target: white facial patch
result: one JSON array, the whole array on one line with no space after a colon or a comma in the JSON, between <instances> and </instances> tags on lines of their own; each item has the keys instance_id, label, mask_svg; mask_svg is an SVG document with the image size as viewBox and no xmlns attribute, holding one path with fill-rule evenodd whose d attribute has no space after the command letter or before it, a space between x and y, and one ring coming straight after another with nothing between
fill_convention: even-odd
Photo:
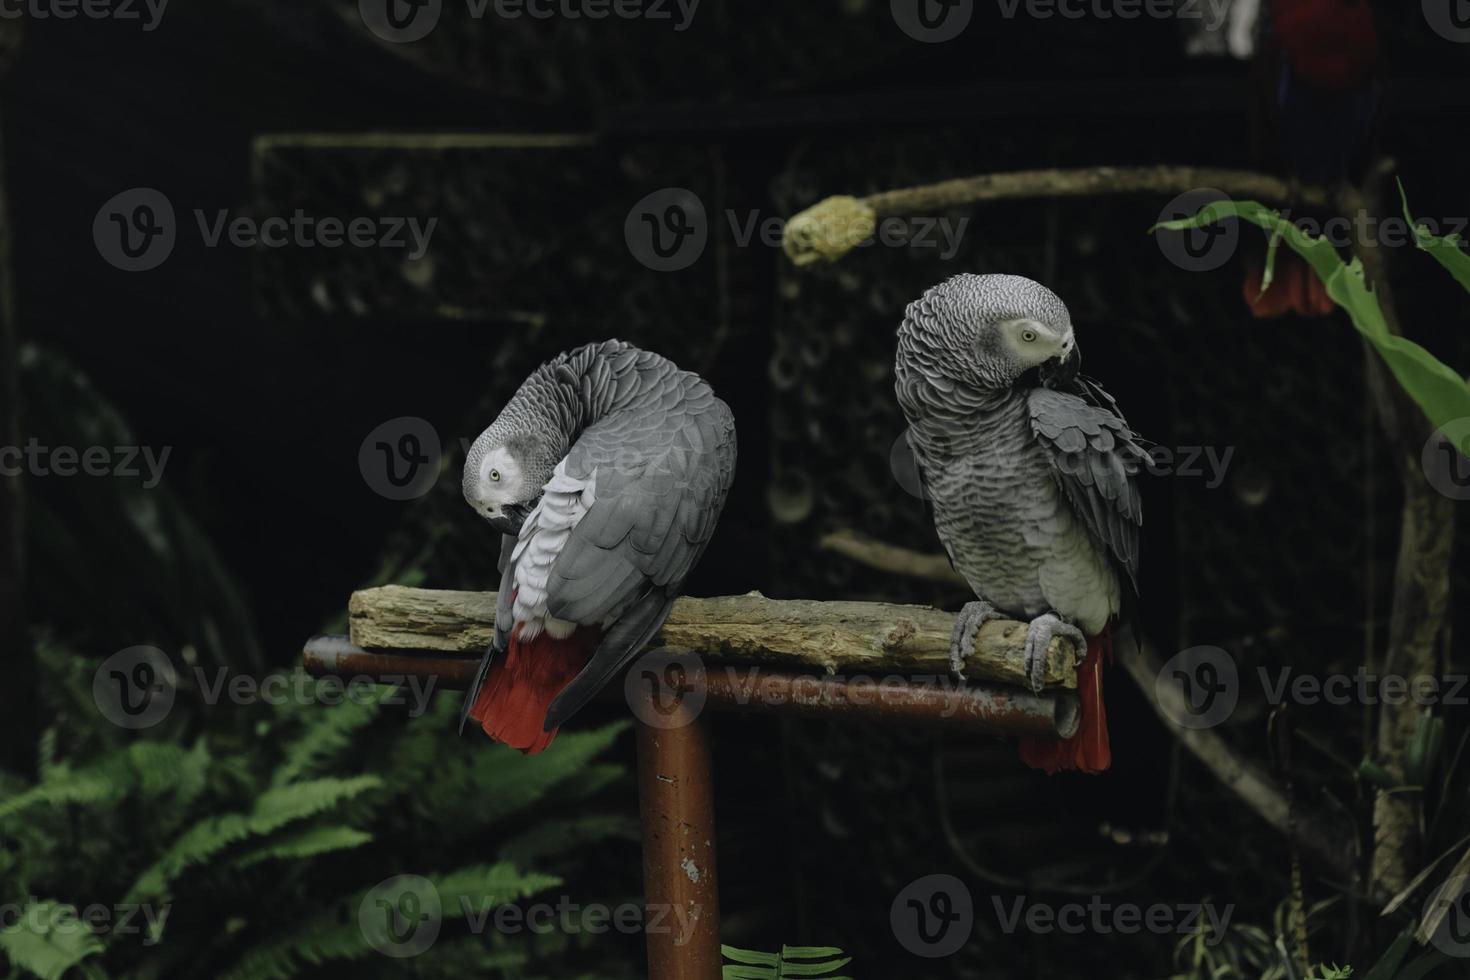
<instances>
[{"instance_id":1,"label":"white facial patch","mask_svg":"<svg viewBox=\"0 0 1470 980\"><path fill-rule=\"evenodd\" d=\"M1004 321L998 325L1006 344L1020 363L1034 365L1060 355L1065 351L1072 331L1060 332L1039 320L1024 318L1015 320Z\"/></svg>"},{"instance_id":2,"label":"white facial patch","mask_svg":"<svg viewBox=\"0 0 1470 980\"><path fill-rule=\"evenodd\" d=\"M477 494L481 502L502 506L516 501L521 481L520 467L505 447L496 447L485 454L480 461L478 470Z\"/></svg>"}]
</instances>

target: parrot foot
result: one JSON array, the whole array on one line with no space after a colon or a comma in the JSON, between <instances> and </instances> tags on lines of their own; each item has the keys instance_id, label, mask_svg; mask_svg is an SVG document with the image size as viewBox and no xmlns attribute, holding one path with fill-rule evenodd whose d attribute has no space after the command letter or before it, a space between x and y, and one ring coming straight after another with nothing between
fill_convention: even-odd
<instances>
[{"instance_id":1,"label":"parrot foot","mask_svg":"<svg viewBox=\"0 0 1470 980\"><path fill-rule=\"evenodd\" d=\"M1048 648L1054 636L1060 636L1072 641L1076 647L1076 656L1079 663L1085 656L1087 641L1085 634L1077 627L1065 621L1053 613L1046 613L1030 621L1025 642L1025 663L1030 687L1034 693L1040 694L1044 685Z\"/></svg>"},{"instance_id":2,"label":"parrot foot","mask_svg":"<svg viewBox=\"0 0 1470 980\"><path fill-rule=\"evenodd\" d=\"M983 600L976 600L965 604L958 614L952 634L950 648L950 666L955 676L961 680L965 679L964 671L968 658L974 654L977 631L987 620L1005 618L991 604Z\"/></svg>"}]
</instances>

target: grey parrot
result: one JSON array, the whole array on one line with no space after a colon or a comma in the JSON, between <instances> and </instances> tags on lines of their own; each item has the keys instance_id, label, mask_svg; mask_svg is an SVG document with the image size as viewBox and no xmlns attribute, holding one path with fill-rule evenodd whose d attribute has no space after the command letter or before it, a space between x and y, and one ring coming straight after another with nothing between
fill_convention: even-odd
<instances>
[{"instance_id":1,"label":"grey parrot","mask_svg":"<svg viewBox=\"0 0 1470 980\"><path fill-rule=\"evenodd\" d=\"M732 413L704 380L658 355L614 339L564 352L535 371L469 449L463 471L462 492L469 505L503 535L494 637L466 699L460 721L473 717L491 738L532 754L545 749L559 727L638 654L663 624L683 582L709 543L733 479L736 462L736 436Z\"/></svg>"},{"instance_id":2,"label":"grey parrot","mask_svg":"<svg viewBox=\"0 0 1470 980\"><path fill-rule=\"evenodd\" d=\"M895 392L909 423L908 436L940 539L952 563L979 597L961 610L951 642L951 659L960 677L979 625L990 618L1013 617L1029 622L1025 647L1030 685L1039 692L1052 636L1065 636L1086 652L1079 669L1080 729L1072 740L1022 741L1022 758L1036 768L1103 771L1111 759L1101 694L1101 660L1128 587L1136 593L1142 509L1135 477L1148 456L1112 398L1093 381L1079 375L1080 355L1067 306L1046 287L1021 276L960 274L934 287L908 306L898 333Z\"/></svg>"}]
</instances>

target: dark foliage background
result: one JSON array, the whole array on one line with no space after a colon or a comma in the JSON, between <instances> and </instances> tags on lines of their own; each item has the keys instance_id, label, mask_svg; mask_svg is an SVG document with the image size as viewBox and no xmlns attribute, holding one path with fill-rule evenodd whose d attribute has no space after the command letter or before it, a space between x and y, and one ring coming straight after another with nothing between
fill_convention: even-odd
<instances>
[{"instance_id":1,"label":"dark foliage background","mask_svg":"<svg viewBox=\"0 0 1470 980\"><path fill-rule=\"evenodd\" d=\"M927 552L938 549L921 504L893 481L888 454L903 427L891 394L892 334L905 302L955 271L1011 271L1043 280L1069 302L1092 372L1118 396L1135 427L1161 445L1235 447L1226 482L1164 477L1149 482L1141 631L1163 652L1217 643L1242 663L1347 671L1384 638L1399 508L1397 483L1366 397L1361 345L1341 321L1250 320L1234 263L1215 275L1178 270L1146 234L1162 203L1147 196L995 204L946 216L971 219L956 255L915 247L862 249L835 266L798 271L775 248L739 244L729 221L788 216L820 199L1012 168L1164 163L1269 168L1252 141L1248 66L1225 57L1187 57L1181 24L1165 19L1006 19L985 3L962 39L936 47L910 41L878 0L821 0L784 4L705 0L687 32L649 21L473 20L454 3L426 42L396 47L375 41L346 0L174 3L156 32L110 21L29 21L8 77L3 122L19 332L58 377L31 368L24 431L50 442L79 441L68 383L83 383L114 408L140 444L173 447L162 494L175 532L202 543L157 559L105 519L107 487L33 479L29 618L88 662L144 641L250 670L293 664L303 639L340 618L348 592L366 582L408 580L442 588L493 588L496 539L459 500L460 440L473 438L532 366L565 347L614 335L660 351L708 377L740 420L741 468L722 528L686 591L959 603L964 596L862 567L818 547L824 533L852 528ZM992 875L1059 878L1133 902L1234 902L1236 919L1267 927L1288 890L1289 849L1179 749L1120 671L1108 678L1116 767L1106 779L1050 779L1021 769L1003 742L764 720L721 719L716 732L725 939L762 950L788 943L842 945L857 976L1160 976L1172 973L1172 937L1004 934L991 910ZM1459 152L1470 49L1434 37L1413 4L1378 9L1389 68L1380 136L1421 215L1470 215L1470 189ZM434 215L439 224L423 261L385 251L204 248L191 210L277 215L298 207L320 214ZM955 958L921 964L902 950L888 926L889 901L909 880L938 870L961 875L981 908L974 940ZM101 202L134 185L164 190L180 217L179 244L161 269L128 275L100 260L90 230ZM426 498L405 505L378 497L358 473L357 448L375 425L406 414L429 419L445 442L444 474ZM623 220L639 197L669 185L692 189L711 215L710 247L684 272L651 272L626 247ZM1393 255L1405 317L1422 343L1464 370L1469 303L1420 256ZM1332 750L1304 759L1303 797L1362 817L1368 794L1352 774L1362 750L1356 714L1306 717ZM1333 912L1317 958L1366 965L1402 924L1374 925ZM636 893L636 850L585 858L590 893ZM1243 753L1266 757L1265 706L1247 703L1226 731ZM432 133L559 135L541 145L429 140ZM610 811L631 804L627 783L603 799ZM372 144L364 132L423 136Z\"/></svg>"}]
</instances>

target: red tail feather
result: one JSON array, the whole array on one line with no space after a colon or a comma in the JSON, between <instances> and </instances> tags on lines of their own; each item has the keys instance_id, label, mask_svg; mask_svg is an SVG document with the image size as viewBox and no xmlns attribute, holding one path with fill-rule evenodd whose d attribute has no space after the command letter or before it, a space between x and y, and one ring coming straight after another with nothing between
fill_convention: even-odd
<instances>
[{"instance_id":1,"label":"red tail feather","mask_svg":"<svg viewBox=\"0 0 1470 980\"><path fill-rule=\"evenodd\" d=\"M1020 758L1027 765L1051 774L1064 770L1075 770L1090 774L1102 773L1110 767L1111 755L1103 697L1102 670L1104 655L1111 661L1111 625L1101 633L1089 638L1086 657L1078 669L1078 694L1081 706L1079 729L1071 739L1020 738Z\"/></svg>"},{"instance_id":2,"label":"red tail feather","mask_svg":"<svg viewBox=\"0 0 1470 980\"><path fill-rule=\"evenodd\" d=\"M569 637L559 640L542 631L529 640L521 640L519 625L513 630L506 654L492 661L470 714L492 739L531 754L539 753L549 745L557 731L544 731L545 718L552 702L586 665L600 640L601 631L581 626Z\"/></svg>"}]
</instances>

